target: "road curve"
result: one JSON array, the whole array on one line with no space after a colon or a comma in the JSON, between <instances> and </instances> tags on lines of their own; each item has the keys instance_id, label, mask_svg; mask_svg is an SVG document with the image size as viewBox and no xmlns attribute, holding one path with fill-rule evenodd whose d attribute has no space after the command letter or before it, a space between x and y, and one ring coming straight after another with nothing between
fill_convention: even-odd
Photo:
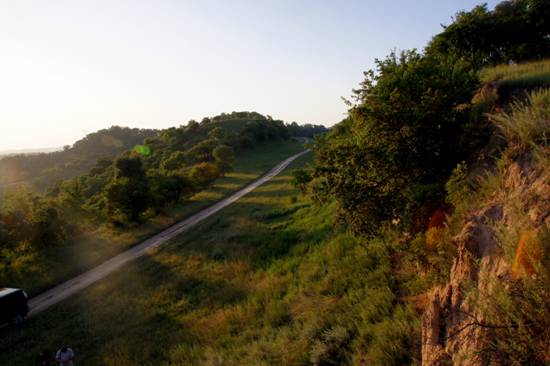
<instances>
[{"instance_id":1,"label":"road curve","mask_svg":"<svg viewBox=\"0 0 550 366\"><path fill-rule=\"evenodd\" d=\"M236 201L271 179L280 173L294 160L308 152L307 150L290 157L275 166L267 173L255 181L229 196L166 229L133 247L121 253L92 269L45 292L30 299L29 302L29 316L35 315L53 305L80 291L94 283L102 279L112 272L129 262L147 253L148 249L155 248L178 235L186 231L220 210Z\"/></svg>"}]
</instances>

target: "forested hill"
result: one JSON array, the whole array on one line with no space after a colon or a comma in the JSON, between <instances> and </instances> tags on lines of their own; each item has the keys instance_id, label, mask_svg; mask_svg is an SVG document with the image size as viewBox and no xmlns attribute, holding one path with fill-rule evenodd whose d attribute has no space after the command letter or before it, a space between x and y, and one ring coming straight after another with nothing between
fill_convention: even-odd
<instances>
[{"instance_id":1,"label":"forested hill","mask_svg":"<svg viewBox=\"0 0 550 366\"><path fill-rule=\"evenodd\" d=\"M116 127L90 135L62 153L61 157L74 156L93 166L86 172L71 171L74 177L58 180L41 193L24 187L6 189L0 202L0 282L18 284L32 292L67 278L74 271L86 269L85 263L97 263L98 258L105 259L127 245L132 245L140 239L169 225L222 196L209 196L206 191L227 194L247 183L281 160L303 150L303 138L296 139L291 136L290 129L284 122L252 112L236 112L204 119L200 122L192 121L183 126L156 131L133 130ZM36 270L51 273L46 263L67 261L67 251L83 256L90 252L96 253L89 258L39 281L28 281ZM311 136L320 126L291 126L300 136ZM115 138L109 131L124 131L126 138ZM100 151L108 151L107 155L97 159ZM32 160L35 156L21 157L21 161ZM105 246L97 246L99 242L110 243ZM109 247L111 243L119 243L119 246Z\"/></svg>"},{"instance_id":2,"label":"forested hill","mask_svg":"<svg viewBox=\"0 0 550 366\"><path fill-rule=\"evenodd\" d=\"M298 136L311 138L315 135L328 131L324 126L311 124L299 125L295 122L285 125L281 120L274 120L269 116L264 116L256 112L234 112L205 118L199 123L192 120L185 126L169 128L164 130L142 129L114 126L89 134L71 146L65 146L63 150L49 153L18 154L0 158L0 192L23 185L38 191L44 191L55 183L87 173L101 160L100 165L126 151L132 150L135 146L144 144L147 139L150 148L156 158L160 158L162 154L157 149L183 150L201 140L207 140L209 131L220 128L230 145L236 148L250 147L257 141L263 141L278 136ZM201 146L206 146L207 142Z\"/></svg>"},{"instance_id":3,"label":"forested hill","mask_svg":"<svg viewBox=\"0 0 550 366\"><path fill-rule=\"evenodd\" d=\"M159 131L150 129L142 129L113 126L112 127L88 134L82 139L77 141L71 146L65 146L63 150L46 153L20 154L5 157L0 159L0 189L15 186L21 183L25 183L35 188L42 190L55 181L72 177L86 172L93 167L99 158L108 157L112 158L124 151L130 149L137 144L142 143L145 138L155 136Z\"/></svg>"},{"instance_id":4,"label":"forested hill","mask_svg":"<svg viewBox=\"0 0 550 366\"><path fill-rule=\"evenodd\" d=\"M268 144L272 146L275 151L291 139L290 128L282 121L253 112L235 112L204 119L200 122L192 121L183 126L170 128L159 131L115 127L92 134L61 152L8 158L0 162L4 170L14 169L32 185L32 172L42 187L49 182L47 191L42 193L19 187L7 187L0 203L0 247L4 256L0 260L13 254L26 252L22 247L35 251L65 243L99 225L134 226L163 213L168 209L185 205L190 197L210 186L217 179L232 171L234 163L247 150ZM294 132L302 136L312 136L314 130L320 130L319 126L302 126L292 125ZM302 142L294 141L295 145L300 146ZM12 263L13 258L6 262Z\"/></svg>"}]
</instances>

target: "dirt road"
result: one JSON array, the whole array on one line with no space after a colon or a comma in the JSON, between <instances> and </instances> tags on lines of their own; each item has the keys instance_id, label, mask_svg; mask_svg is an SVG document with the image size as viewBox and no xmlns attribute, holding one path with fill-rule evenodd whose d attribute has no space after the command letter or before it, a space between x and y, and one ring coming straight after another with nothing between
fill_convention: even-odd
<instances>
[{"instance_id":1,"label":"dirt road","mask_svg":"<svg viewBox=\"0 0 550 366\"><path fill-rule=\"evenodd\" d=\"M225 207L233 203L282 172L292 161L308 152L309 151L305 151L288 158L282 162L278 164L267 173L255 181L236 192L209 207L204 209L184 220L172 226L108 260L100 265L29 300L30 316L34 315L80 291L92 284L102 279L112 272L129 262L137 258L146 254L149 249L158 247L169 240L191 228Z\"/></svg>"}]
</instances>

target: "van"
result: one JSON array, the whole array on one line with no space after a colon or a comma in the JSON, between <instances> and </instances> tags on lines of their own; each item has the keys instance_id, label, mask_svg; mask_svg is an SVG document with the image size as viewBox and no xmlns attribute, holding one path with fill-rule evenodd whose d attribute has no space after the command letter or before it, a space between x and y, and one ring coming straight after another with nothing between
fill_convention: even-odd
<instances>
[{"instance_id":1,"label":"van","mask_svg":"<svg viewBox=\"0 0 550 366\"><path fill-rule=\"evenodd\" d=\"M12 288L0 288L0 325L3 325L7 323L17 324L22 322L29 312L28 303L28 297L24 290Z\"/></svg>"}]
</instances>

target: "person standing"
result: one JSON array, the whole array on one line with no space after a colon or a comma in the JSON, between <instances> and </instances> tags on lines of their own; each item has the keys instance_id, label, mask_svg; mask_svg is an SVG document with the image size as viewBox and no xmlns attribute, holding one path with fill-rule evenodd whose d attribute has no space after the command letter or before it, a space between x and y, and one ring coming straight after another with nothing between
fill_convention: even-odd
<instances>
[{"instance_id":1,"label":"person standing","mask_svg":"<svg viewBox=\"0 0 550 366\"><path fill-rule=\"evenodd\" d=\"M56 356L56 361L58 361L60 366L73 366L74 353L72 349L66 346L64 346L59 350L57 351Z\"/></svg>"}]
</instances>

